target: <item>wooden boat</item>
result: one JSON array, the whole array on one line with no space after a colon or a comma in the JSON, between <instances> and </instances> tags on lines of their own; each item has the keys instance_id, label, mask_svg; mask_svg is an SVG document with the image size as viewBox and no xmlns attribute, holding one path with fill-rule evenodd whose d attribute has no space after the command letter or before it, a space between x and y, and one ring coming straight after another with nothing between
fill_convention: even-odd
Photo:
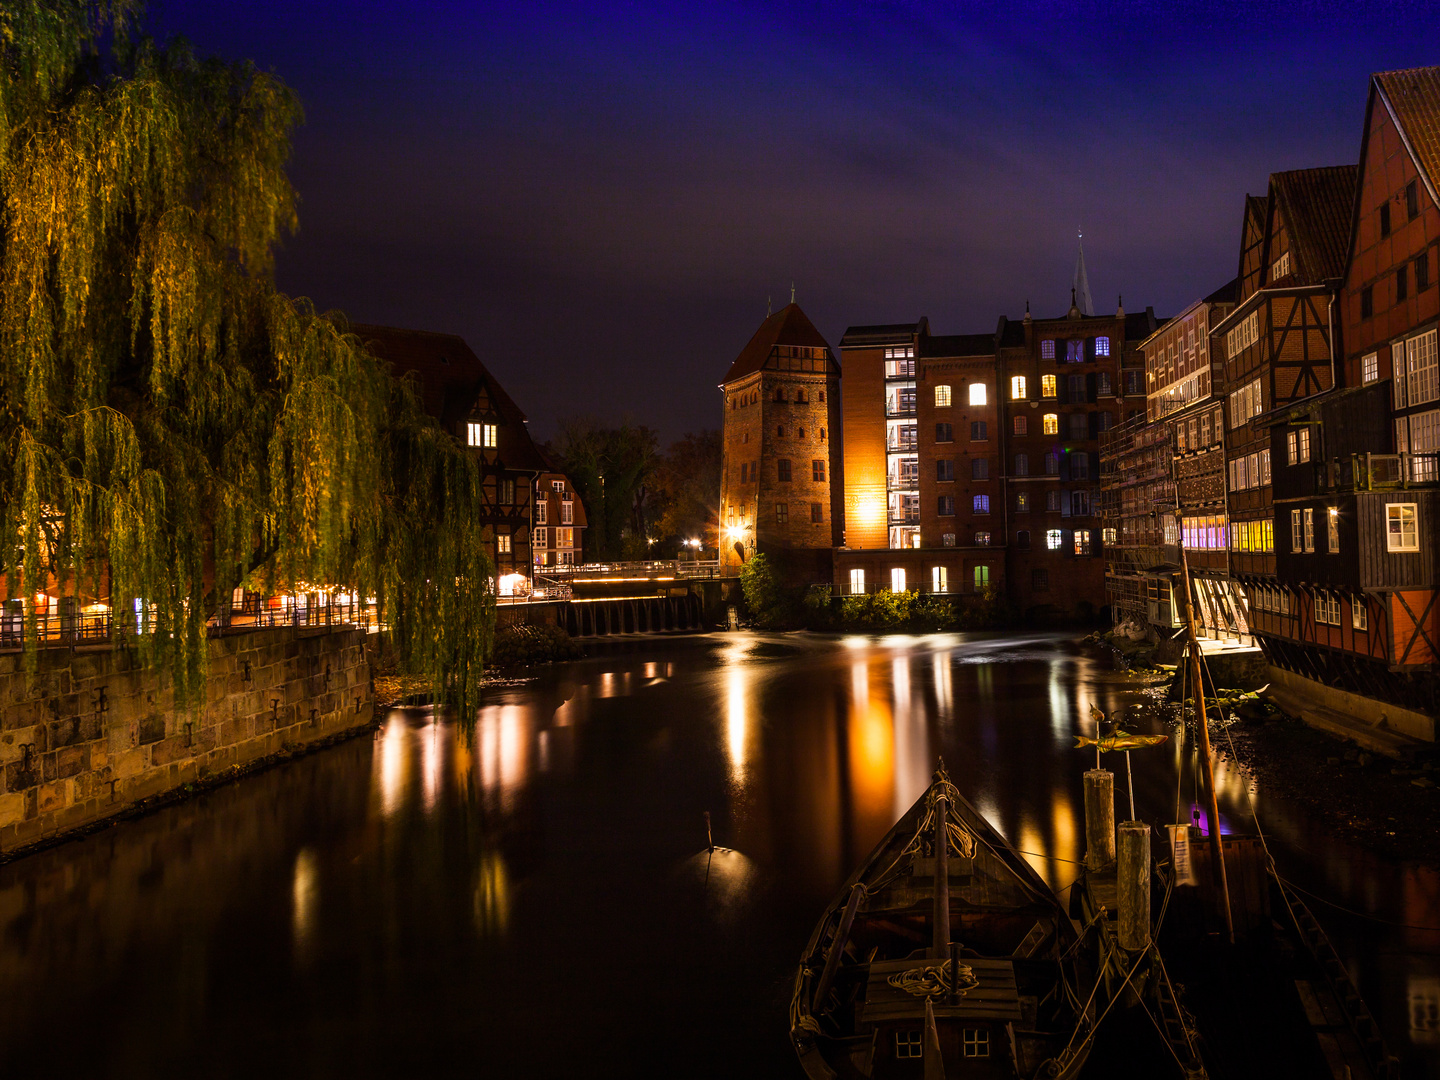
<instances>
[{"instance_id":1,"label":"wooden boat","mask_svg":"<svg viewBox=\"0 0 1440 1080\"><path fill-rule=\"evenodd\" d=\"M930 788L898 822L844 886L812 934L801 960L791 1011L791 1037L807 1075L815 1080L838 1078L1007 1078L1056 1080L1077 1075L1088 1054L1097 1009L1095 960L1057 896L1000 834L958 793L941 766Z\"/></svg>"}]
</instances>

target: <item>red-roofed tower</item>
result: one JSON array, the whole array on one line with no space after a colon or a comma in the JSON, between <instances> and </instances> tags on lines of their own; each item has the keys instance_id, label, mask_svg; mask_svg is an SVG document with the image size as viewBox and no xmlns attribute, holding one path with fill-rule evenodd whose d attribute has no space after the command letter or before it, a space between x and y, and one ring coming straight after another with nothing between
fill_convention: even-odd
<instances>
[{"instance_id":1,"label":"red-roofed tower","mask_svg":"<svg viewBox=\"0 0 1440 1080\"><path fill-rule=\"evenodd\" d=\"M844 487L834 473L840 458L833 445L839 429L839 366L826 340L794 302L767 318L731 366L724 379L723 467L720 513L720 559L725 570L735 571L756 552L829 549L839 545L842 528L838 495Z\"/></svg>"}]
</instances>

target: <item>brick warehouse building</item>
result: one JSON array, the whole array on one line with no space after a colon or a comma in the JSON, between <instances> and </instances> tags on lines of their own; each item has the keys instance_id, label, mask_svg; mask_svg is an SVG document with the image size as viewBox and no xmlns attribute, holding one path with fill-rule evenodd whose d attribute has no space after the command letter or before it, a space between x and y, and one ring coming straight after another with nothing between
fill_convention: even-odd
<instances>
[{"instance_id":1,"label":"brick warehouse building","mask_svg":"<svg viewBox=\"0 0 1440 1080\"><path fill-rule=\"evenodd\" d=\"M1137 344L1158 326L1153 312L1091 316L1081 313L1072 296L1071 309L1060 319L1001 321L993 335L932 336L928 322L850 327L842 338L845 544L836 554L835 587L841 594L888 589L971 595L993 585L1024 610L1067 614L1105 604L1103 540L1099 523L1099 437L1127 416L1144 411L1143 363Z\"/></svg>"},{"instance_id":2,"label":"brick warehouse building","mask_svg":"<svg viewBox=\"0 0 1440 1080\"><path fill-rule=\"evenodd\" d=\"M720 522L720 556L723 569L732 574L757 551L785 558L792 572L828 581L830 552L840 541L840 482L834 471L839 459L833 445L838 434L840 369L826 340L794 302L767 318L729 368L721 385L724 406Z\"/></svg>"}]
</instances>

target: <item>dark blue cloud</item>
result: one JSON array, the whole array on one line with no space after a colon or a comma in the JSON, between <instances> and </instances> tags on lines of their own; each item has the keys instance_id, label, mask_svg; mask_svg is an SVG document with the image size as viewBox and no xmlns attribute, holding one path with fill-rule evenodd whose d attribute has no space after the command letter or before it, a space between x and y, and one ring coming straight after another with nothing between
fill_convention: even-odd
<instances>
[{"instance_id":1,"label":"dark blue cloud","mask_svg":"<svg viewBox=\"0 0 1440 1080\"><path fill-rule=\"evenodd\" d=\"M782 303L794 279L800 301L833 342L848 323L930 317L938 332L987 331L999 315L1066 307L1077 227L1082 227L1095 302L1172 312L1234 275L1242 195L1263 190L1270 171L1356 160L1368 73L1440 61L1424 44L1436 10L1413 3L1370 9L1324 4L718 4L697 6L266 3L170 3L152 9L155 28L188 36L203 52L250 58L282 75L303 96L308 122L296 137L293 177L302 197L300 230L278 260L281 286L355 318L464 333L528 411L541 438L566 414L630 415L671 435L720 421L715 383L763 316L767 295Z\"/></svg>"}]
</instances>

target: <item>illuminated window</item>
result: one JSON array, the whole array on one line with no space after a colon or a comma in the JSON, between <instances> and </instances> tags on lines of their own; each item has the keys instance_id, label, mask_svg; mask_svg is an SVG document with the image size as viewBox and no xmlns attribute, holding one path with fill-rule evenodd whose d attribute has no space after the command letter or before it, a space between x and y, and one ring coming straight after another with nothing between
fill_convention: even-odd
<instances>
[{"instance_id":1,"label":"illuminated window","mask_svg":"<svg viewBox=\"0 0 1440 1080\"><path fill-rule=\"evenodd\" d=\"M988 1028L963 1028L962 1033L962 1056L967 1057L990 1057L990 1034ZM979 587L979 573L982 568L977 568L977 587Z\"/></svg>"},{"instance_id":2,"label":"illuminated window","mask_svg":"<svg viewBox=\"0 0 1440 1080\"><path fill-rule=\"evenodd\" d=\"M1352 615L1352 628L1363 631L1368 630L1368 611L1362 598L1352 597L1350 602Z\"/></svg>"},{"instance_id":3,"label":"illuminated window","mask_svg":"<svg viewBox=\"0 0 1440 1080\"><path fill-rule=\"evenodd\" d=\"M1055 375L1044 375L1041 380L1042 384L1042 397L1049 398L1055 398L1057 395L1057 380Z\"/></svg>"},{"instance_id":4,"label":"illuminated window","mask_svg":"<svg viewBox=\"0 0 1440 1080\"><path fill-rule=\"evenodd\" d=\"M1304 548L1303 519L1301 510L1291 510L1291 527L1292 531L1291 542L1291 551L1295 553L1303 552Z\"/></svg>"},{"instance_id":5,"label":"illuminated window","mask_svg":"<svg viewBox=\"0 0 1440 1080\"><path fill-rule=\"evenodd\" d=\"M1053 339L1043 339L1041 342L1041 355L1042 359L1054 359L1055 355L1055 343Z\"/></svg>"},{"instance_id":6,"label":"illuminated window","mask_svg":"<svg viewBox=\"0 0 1440 1080\"><path fill-rule=\"evenodd\" d=\"M543 527L533 529L532 536L533 546L537 548L544 548L548 547L548 529ZM733 508L731 508L731 521L733 524Z\"/></svg>"},{"instance_id":7,"label":"illuminated window","mask_svg":"<svg viewBox=\"0 0 1440 1080\"><path fill-rule=\"evenodd\" d=\"M956 542L956 534L952 533L944 533L942 536L942 546L947 547L954 547Z\"/></svg>"},{"instance_id":8,"label":"illuminated window","mask_svg":"<svg viewBox=\"0 0 1440 1080\"><path fill-rule=\"evenodd\" d=\"M935 407L949 407L951 404L951 387L948 385L937 385L935 388Z\"/></svg>"},{"instance_id":9,"label":"illuminated window","mask_svg":"<svg viewBox=\"0 0 1440 1080\"><path fill-rule=\"evenodd\" d=\"M1307 552L1314 552L1314 513L1313 509L1307 508L1302 511L1303 515L1304 549Z\"/></svg>"},{"instance_id":10,"label":"illuminated window","mask_svg":"<svg viewBox=\"0 0 1440 1080\"><path fill-rule=\"evenodd\" d=\"M849 572L849 588L851 594L863 594L865 591L865 576L863 568L852 568Z\"/></svg>"},{"instance_id":11,"label":"illuminated window","mask_svg":"<svg viewBox=\"0 0 1440 1080\"><path fill-rule=\"evenodd\" d=\"M1366 355L1362 358L1362 379L1363 383L1368 384L1378 380L1378 353L1373 352Z\"/></svg>"},{"instance_id":12,"label":"illuminated window","mask_svg":"<svg viewBox=\"0 0 1440 1080\"><path fill-rule=\"evenodd\" d=\"M497 427L493 424L484 424L482 427L482 444L484 448L494 448L498 446L497 437Z\"/></svg>"},{"instance_id":13,"label":"illuminated window","mask_svg":"<svg viewBox=\"0 0 1440 1080\"><path fill-rule=\"evenodd\" d=\"M1057 529L1046 530L1046 546L1048 550L1057 550L1061 547L1062 541L1062 531Z\"/></svg>"},{"instance_id":14,"label":"illuminated window","mask_svg":"<svg viewBox=\"0 0 1440 1080\"><path fill-rule=\"evenodd\" d=\"M467 424L467 443L471 446L478 446L482 445L482 424L472 422Z\"/></svg>"},{"instance_id":15,"label":"illuminated window","mask_svg":"<svg viewBox=\"0 0 1440 1080\"><path fill-rule=\"evenodd\" d=\"M1028 513L1030 509L1030 498L1029 494L1025 492L1017 493L1016 500L1016 509L1017 513Z\"/></svg>"},{"instance_id":16,"label":"illuminated window","mask_svg":"<svg viewBox=\"0 0 1440 1080\"><path fill-rule=\"evenodd\" d=\"M1339 518L1338 509L1330 506L1327 510L1327 552L1334 554L1340 552L1339 527Z\"/></svg>"},{"instance_id":17,"label":"illuminated window","mask_svg":"<svg viewBox=\"0 0 1440 1080\"><path fill-rule=\"evenodd\" d=\"M1013 428L1015 436L1023 436L1027 434L1028 426L1027 417L1020 415L1013 418Z\"/></svg>"},{"instance_id":18,"label":"illuminated window","mask_svg":"<svg viewBox=\"0 0 1440 1080\"><path fill-rule=\"evenodd\" d=\"M1417 503L1391 503L1386 506L1387 524L1387 552L1415 552L1419 551L1418 538Z\"/></svg>"},{"instance_id":19,"label":"illuminated window","mask_svg":"<svg viewBox=\"0 0 1440 1080\"><path fill-rule=\"evenodd\" d=\"M948 591L948 572L946 567L942 566L937 566L932 568L932 592L941 593Z\"/></svg>"},{"instance_id":20,"label":"illuminated window","mask_svg":"<svg viewBox=\"0 0 1440 1080\"><path fill-rule=\"evenodd\" d=\"M1112 544L1117 543L1117 529L1113 528L1106 528L1102 530L1103 543Z\"/></svg>"},{"instance_id":21,"label":"illuminated window","mask_svg":"<svg viewBox=\"0 0 1440 1080\"><path fill-rule=\"evenodd\" d=\"M1097 357L1106 357L1110 356L1110 340L1108 336L1100 336L1095 339L1094 352Z\"/></svg>"},{"instance_id":22,"label":"illuminated window","mask_svg":"<svg viewBox=\"0 0 1440 1080\"><path fill-rule=\"evenodd\" d=\"M989 546L991 542L991 533L987 531L976 531L974 538L974 542L975 546Z\"/></svg>"},{"instance_id":23,"label":"illuminated window","mask_svg":"<svg viewBox=\"0 0 1440 1080\"><path fill-rule=\"evenodd\" d=\"M1047 435L1057 435L1059 426L1058 419L1058 414L1052 413L1046 413L1043 418L1043 432Z\"/></svg>"},{"instance_id":24,"label":"illuminated window","mask_svg":"<svg viewBox=\"0 0 1440 1080\"><path fill-rule=\"evenodd\" d=\"M1089 529L1078 529L1074 531L1074 554L1078 556L1087 555L1091 554L1091 534Z\"/></svg>"},{"instance_id":25,"label":"illuminated window","mask_svg":"<svg viewBox=\"0 0 1440 1080\"><path fill-rule=\"evenodd\" d=\"M973 574L974 589L978 591L982 590L989 585L989 567L983 565L974 567Z\"/></svg>"},{"instance_id":26,"label":"illuminated window","mask_svg":"<svg viewBox=\"0 0 1440 1080\"><path fill-rule=\"evenodd\" d=\"M891 569L891 591L897 593L906 592L906 571L902 568L896 568Z\"/></svg>"},{"instance_id":27,"label":"illuminated window","mask_svg":"<svg viewBox=\"0 0 1440 1080\"><path fill-rule=\"evenodd\" d=\"M1303 427L1298 429L1287 432L1287 446L1288 464L1293 465L1310 461L1310 431L1308 427Z\"/></svg>"},{"instance_id":28,"label":"illuminated window","mask_svg":"<svg viewBox=\"0 0 1440 1080\"><path fill-rule=\"evenodd\" d=\"M496 536L497 544L497 552L501 554L507 554L511 552L511 543L512 537L508 534L500 534Z\"/></svg>"},{"instance_id":29,"label":"illuminated window","mask_svg":"<svg viewBox=\"0 0 1440 1080\"><path fill-rule=\"evenodd\" d=\"M1023 400L1026 396L1026 381L1024 376L1013 376L1011 379L1011 396L1012 400Z\"/></svg>"},{"instance_id":30,"label":"illuminated window","mask_svg":"<svg viewBox=\"0 0 1440 1080\"><path fill-rule=\"evenodd\" d=\"M989 514L990 510L990 501L988 495L975 495L973 498L973 512L976 514Z\"/></svg>"},{"instance_id":31,"label":"illuminated window","mask_svg":"<svg viewBox=\"0 0 1440 1080\"><path fill-rule=\"evenodd\" d=\"M568 548L573 547L573 528L556 528L556 548Z\"/></svg>"},{"instance_id":32,"label":"illuminated window","mask_svg":"<svg viewBox=\"0 0 1440 1080\"><path fill-rule=\"evenodd\" d=\"M969 384L968 395L969 404L973 406L983 406L987 404L987 395L986 384L979 382L973 382Z\"/></svg>"}]
</instances>

